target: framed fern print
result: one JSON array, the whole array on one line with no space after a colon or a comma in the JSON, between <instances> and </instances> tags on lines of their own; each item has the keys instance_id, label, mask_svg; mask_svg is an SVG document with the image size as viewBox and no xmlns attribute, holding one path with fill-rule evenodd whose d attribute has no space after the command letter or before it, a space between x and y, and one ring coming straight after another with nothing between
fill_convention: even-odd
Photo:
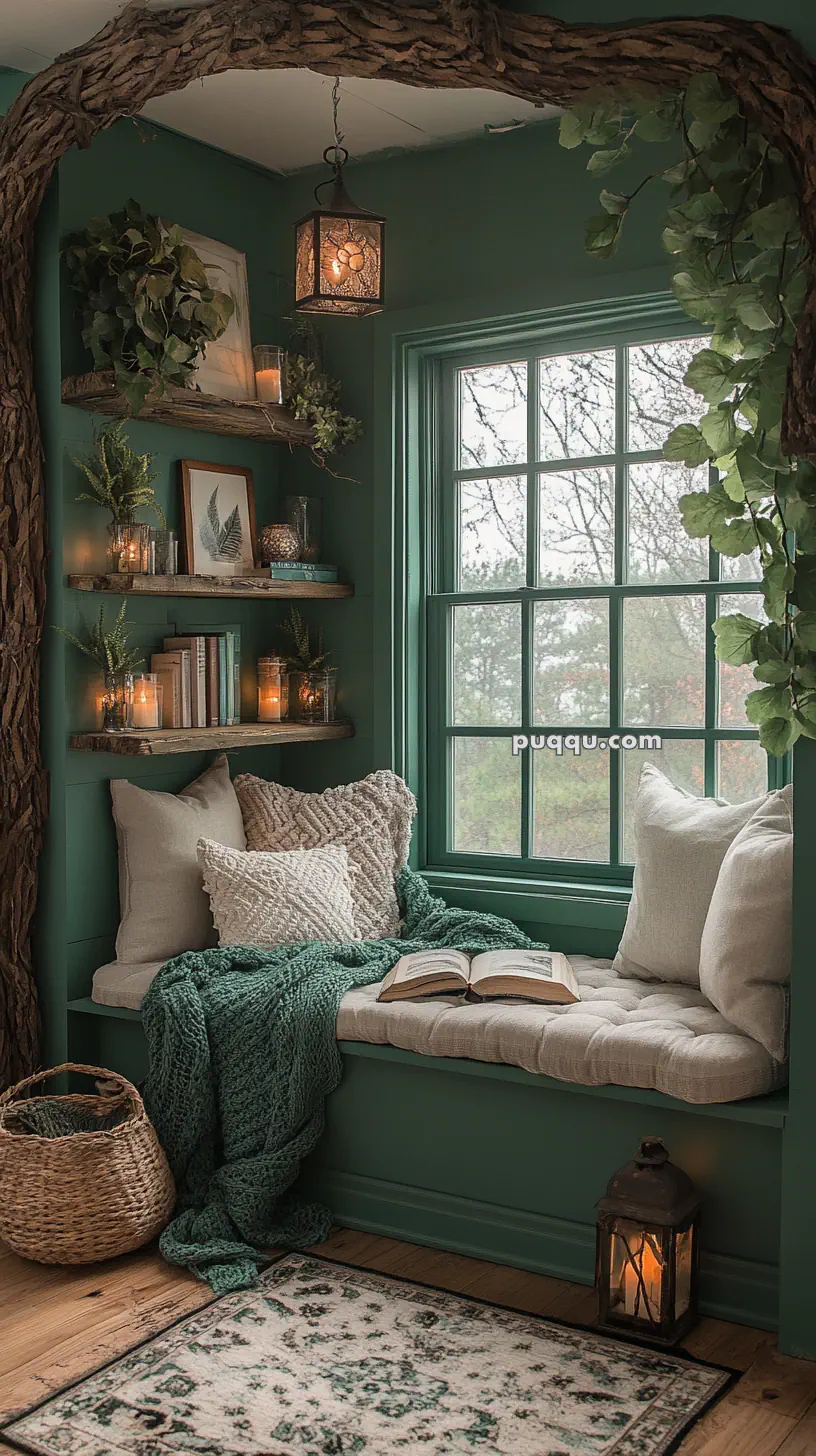
<instances>
[{"instance_id":1,"label":"framed fern print","mask_svg":"<svg viewBox=\"0 0 816 1456\"><path fill-rule=\"evenodd\" d=\"M229 577L239 576L256 567L256 523L252 471L246 468L195 461L182 460L181 472L183 537L182 542L182 569L186 574Z\"/></svg>"}]
</instances>

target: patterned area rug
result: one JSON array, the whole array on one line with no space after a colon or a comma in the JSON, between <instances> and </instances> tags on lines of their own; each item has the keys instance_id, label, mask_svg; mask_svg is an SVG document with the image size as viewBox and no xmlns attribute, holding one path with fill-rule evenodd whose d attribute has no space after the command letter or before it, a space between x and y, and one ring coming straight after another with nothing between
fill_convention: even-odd
<instances>
[{"instance_id":1,"label":"patterned area rug","mask_svg":"<svg viewBox=\"0 0 816 1456\"><path fill-rule=\"evenodd\" d=\"M729 1371L455 1295L295 1253L266 1269L257 1288L222 1298L6 1426L2 1437L22 1450L49 1456L308 1456L481 1453L494 1456L666 1456L733 1378Z\"/></svg>"}]
</instances>

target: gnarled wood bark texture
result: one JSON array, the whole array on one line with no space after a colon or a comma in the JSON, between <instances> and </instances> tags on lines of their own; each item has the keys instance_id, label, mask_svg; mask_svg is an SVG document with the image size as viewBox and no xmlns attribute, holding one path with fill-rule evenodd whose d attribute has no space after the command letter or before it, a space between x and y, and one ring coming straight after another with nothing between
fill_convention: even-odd
<instances>
[{"instance_id":1,"label":"gnarled wood bark texture","mask_svg":"<svg viewBox=\"0 0 816 1456\"><path fill-rule=\"evenodd\" d=\"M41 450L32 372L32 252L34 223L52 170L70 145L89 146L98 131L141 109L150 98L183 87L197 78L227 70L306 67L328 75L385 78L424 87L484 87L541 103L570 104L590 92L624 83L679 88L694 71L716 71L792 164L800 188L803 228L813 253L816 246L816 66L788 35L762 23L707 17L616 28L572 26L548 17L509 13L477 0L448 0L426 5L398 0L218 0L218 4L152 8L136 1L85 45L61 57L28 83L0 126L0 727L0 1086L24 1077L38 1060L38 1012L31 966L31 934L46 804L45 778L39 749L38 662L45 601L45 518ZM790 453L816 454L816 292L810 291L800 329L789 381L783 444Z\"/></svg>"}]
</instances>

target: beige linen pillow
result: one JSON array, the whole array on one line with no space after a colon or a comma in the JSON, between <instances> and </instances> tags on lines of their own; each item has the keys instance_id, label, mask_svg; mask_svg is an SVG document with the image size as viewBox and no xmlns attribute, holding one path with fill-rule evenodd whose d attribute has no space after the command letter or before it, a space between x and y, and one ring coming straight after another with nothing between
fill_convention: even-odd
<instances>
[{"instance_id":1,"label":"beige linen pillow","mask_svg":"<svg viewBox=\"0 0 816 1456\"><path fill-rule=\"evenodd\" d=\"M711 799L698 798L674 786L652 763L643 768L637 791L634 816L635 860L633 894L614 967L622 976L699 986L700 947L704 925L723 859L734 838L765 801L765 797L734 805Z\"/></svg>"},{"instance_id":2,"label":"beige linen pillow","mask_svg":"<svg viewBox=\"0 0 816 1456\"><path fill-rule=\"evenodd\" d=\"M348 864L356 926L361 938L381 938L398 934L400 917L395 892L395 878L407 861L412 821L416 813L416 800L401 778L392 771L380 770L358 782L310 794L249 775L241 775L234 781L244 818L248 850L266 852L343 845L348 849Z\"/></svg>"},{"instance_id":3,"label":"beige linen pillow","mask_svg":"<svg viewBox=\"0 0 816 1456\"><path fill-rule=\"evenodd\" d=\"M700 989L725 1018L764 1047L779 1063L787 1059L788 986L790 971L793 836L791 787L772 794L734 839L723 860L703 932L700 959Z\"/></svg>"},{"instance_id":4,"label":"beige linen pillow","mask_svg":"<svg viewBox=\"0 0 816 1456\"><path fill-rule=\"evenodd\" d=\"M178 794L145 789L124 780L110 781L119 852L119 881L121 920L116 941L117 960L132 963L163 961L186 951L206 948L217 944L207 895L203 888L196 852L197 841L204 836L242 850L246 843L239 803L230 779L227 757L222 754L201 776Z\"/></svg>"},{"instance_id":5,"label":"beige linen pillow","mask_svg":"<svg viewBox=\"0 0 816 1456\"><path fill-rule=\"evenodd\" d=\"M314 940L344 942L358 939L355 926L346 848L339 846L279 852L242 852L202 838L198 845L198 860L221 945L251 945L270 950L284 944Z\"/></svg>"}]
</instances>

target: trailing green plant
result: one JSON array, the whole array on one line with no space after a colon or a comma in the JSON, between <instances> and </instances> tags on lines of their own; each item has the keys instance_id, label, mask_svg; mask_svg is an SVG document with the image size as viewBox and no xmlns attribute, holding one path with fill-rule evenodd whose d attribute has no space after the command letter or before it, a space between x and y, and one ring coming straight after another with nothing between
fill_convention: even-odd
<instances>
[{"instance_id":1,"label":"trailing green plant","mask_svg":"<svg viewBox=\"0 0 816 1456\"><path fill-rule=\"evenodd\" d=\"M125 622L127 602L123 601L112 628L106 632L104 620L105 608L102 603L98 620L90 628L88 641L84 642L64 627L55 628L81 652L96 664L105 675L131 672L144 660L142 654L127 645L130 634Z\"/></svg>"},{"instance_id":2,"label":"trailing green plant","mask_svg":"<svg viewBox=\"0 0 816 1456\"><path fill-rule=\"evenodd\" d=\"M586 223L586 248L603 259L614 253L631 204L647 183L660 178L672 188L662 237L673 266L672 290L684 311L711 330L710 343L692 358L684 382L701 397L700 415L673 428L663 447L666 460L711 467L709 489L686 493L679 502L688 535L709 540L716 551L731 557L758 552L767 622L737 612L714 622L717 658L733 665L751 664L759 687L747 696L748 721L759 725L761 743L772 754L783 754L801 734L816 738L816 465L781 454L780 427L789 361L811 261L800 230L798 192L784 156L766 139L714 73L699 73L680 92L604 95L570 110L561 118L560 143L570 149L586 141L593 149L586 170L602 175L631 156L635 142L679 142L677 156L628 192L600 191L601 212Z\"/></svg>"},{"instance_id":3,"label":"trailing green plant","mask_svg":"<svg viewBox=\"0 0 816 1456\"><path fill-rule=\"evenodd\" d=\"M324 666L331 653L324 650L323 628L318 629L315 651L312 646L311 632L297 608L290 606L288 617L283 625L283 630L293 646L284 653L284 659L289 670L303 672L314 671Z\"/></svg>"},{"instance_id":4,"label":"trailing green plant","mask_svg":"<svg viewBox=\"0 0 816 1456\"><path fill-rule=\"evenodd\" d=\"M326 457L361 437L363 431L361 421L339 409L341 383L327 374L318 361L303 354L294 353L287 355L285 375L286 385L284 403L293 410L296 419L310 423L314 432L313 452L321 465Z\"/></svg>"},{"instance_id":5,"label":"trailing green plant","mask_svg":"<svg viewBox=\"0 0 816 1456\"><path fill-rule=\"evenodd\" d=\"M137 511L143 508L151 509L163 527L165 523L164 514L156 498L152 483L155 478L150 454L139 455L130 447L123 422L119 421L102 429L95 437L93 453L82 460L73 456L73 463L85 474L91 490L81 493L75 499L93 503L109 510L114 524L131 524L135 522Z\"/></svg>"},{"instance_id":6,"label":"trailing green plant","mask_svg":"<svg viewBox=\"0 0 816 1456\"><path fill-rule=\"evenodd\" d=\"M122 211L92 219L85 230L68 238L64 254L72 285L81 297L82 337L98 369L114 368L117 386L126 398L131 413L138 413L151 389L164 396L169 385L187 386L206 344L222 336L236 307L231 296L211 286L204 265L177 225L166 227L158 217L144 213L139 203L130 198Z\"/></svg>"}]
</instances>

